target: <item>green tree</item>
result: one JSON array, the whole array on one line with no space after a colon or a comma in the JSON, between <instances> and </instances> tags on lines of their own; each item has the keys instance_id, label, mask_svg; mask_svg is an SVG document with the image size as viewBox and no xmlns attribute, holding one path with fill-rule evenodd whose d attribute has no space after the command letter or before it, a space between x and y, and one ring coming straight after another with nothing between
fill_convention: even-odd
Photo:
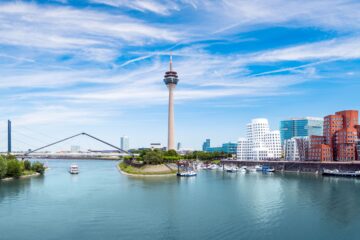
<instances>
[{"instance_id":1,"label":"green tree","mask_svg":"<svg viewBox=\"0 0 360 240\"><path fill-rule=\"evenodd\" d=\"M32 170L36 172L41 174L42 176L45 172L45 168L43 164L43 163L38 162L34 162L32 165Z\"/></svg>"},{"instance_id":2,"label":"green tree","mask_svg":"<svg viewBox=\"0 0 360 240\"><path fill-rule=\"evenodd\" d=\"M178 155L178 153L174 150L169 150L165 152L164 151L164 156L173 157L177 157Z\"/></svg>"},{"instance_id":3,"label":"green tree","mask_svg":"<svg viewBox=\"0 0 360 240\"><path fill-rule=\"evenodd\" d=\"M31 162L29 160L25 160L23 164L24 164L24 169L27 170L31 170Z\"/></svg>"},{"instance_id":4,"label":"green tree","mask_svg":"<svg viewBox=\"0 0 360 240\"><path fill-rule=\"evenodd\" d=\"M162 156L161 152L157 151L148 151L143 157L144 162L147 164L158 164L162 163Z\"/></svg>"},{"instance_id":5,"label":"green tree","mask_svg":"<svg viewBox=\"0 0 360 240\"><path fill-rule=\"evenodd\" d=\"M7 160L7 172L6 176L10 177L19 178L21 176L22 172L22 168L21 164L18 160L14 159L10 159L12 160Z\"/></svg>"},{"instance_id":6,"label":"green tree","mask_svg":"<svg viewBox=\"0 0 360 240\"><path fill-rule=\"evenodd\" d=\"M4 178L7 172L7 161L3 158L5 157L0 156L0 179Z\"/></svg>"}]
</instances>

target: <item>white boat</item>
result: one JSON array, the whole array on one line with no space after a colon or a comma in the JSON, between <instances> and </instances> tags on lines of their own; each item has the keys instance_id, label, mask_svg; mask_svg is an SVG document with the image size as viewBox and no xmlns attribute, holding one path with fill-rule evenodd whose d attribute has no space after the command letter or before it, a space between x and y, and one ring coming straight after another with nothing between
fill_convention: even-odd
<instances>
[{"instance_id":1,"label":"white boat","mask_svg":"<svg viewBox=\"0 0 360 240\"><path fill-rule=\"evenodd\" d=\"M239 168L239 172L244 173L248 172L247 171L247 167L245 166L243 166Z\"/></svg>"},{"instance_id":2,"label":"white boat","mask_svg":"<svg viewBox=\"0 0 360 240\"><path fill-rule=\"evenodd\" d=\"M227 172L232 172L233 173L238 171L238 168L233 166L231 167L226 167L225 170Z\"/></svg>"},{"instance_id":3,"label":"white boat","mask_svg":"<svg viewBox=\"0 0 360 240\"><path fill-rule=\"evenodd\" d=\"M77 164L74 164L70 165L69 169L69 173L72 174L79 174L79 168Z\"/></svg>"},{"instance_id":4,"label":"white boat","mask_svg":"<svg viewBox=\"0 0 360 240\"><path fill-rule=\"evenodd\" d=\"M194 171L186 171L184 172L179 172L178 171L177 176L182 177L190 177L195 176L198 174Z\"/></svg>"},{"instance_id":5,"label":"white boat","mask_svg":"<svg viewBox=\"0 0 360 240\"><path fill-rule=\"evenodd\" d=\"M263 169L264 168L260 165L256 165L255 168L256 171L262 171Z\"/></svg>"},{"instance_id":6,"label":"white boat","mask_svg":"<svg viewBox=\"0 0 360 240\"><path fill-rule=\"evenodd\" d=\"M210 170L215 170L219 168L220 167L216 164L212 164L208 166L207 169Z\"/></svg>"},{"instance_id":7,"label":"white boat","mask_svg":"<svg viewBox=\"0 0 360 240\"><path fill-rule=\"evenodd\" d=\"M246 168L246 171L249 172L257 172L257 169L254 167L249 167L251 168Z\"/></svg>"}]
</instances>

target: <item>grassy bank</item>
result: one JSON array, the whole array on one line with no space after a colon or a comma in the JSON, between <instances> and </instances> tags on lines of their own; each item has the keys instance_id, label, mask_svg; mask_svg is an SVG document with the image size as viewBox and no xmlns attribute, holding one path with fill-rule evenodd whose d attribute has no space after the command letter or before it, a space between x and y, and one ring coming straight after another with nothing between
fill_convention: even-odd
<instances>
[{"instance_id":1,"label":"grassy bank","mask_svg":"<svg viewBox=\"0 0 360 240\"><path fill-rule=\"evenodd\" d=\"M137 175L150 175L148 176L155 175L163 175L176 174L177 171L168 169L165 165L145 165L144 167L138 168L134 167L123 162L120 162L119 165L118 164L120 170L128 174ZM166 169L166 171L162 170L160 171L158 170L159 168L164 169Z\"/></svg>"}]
</instances>

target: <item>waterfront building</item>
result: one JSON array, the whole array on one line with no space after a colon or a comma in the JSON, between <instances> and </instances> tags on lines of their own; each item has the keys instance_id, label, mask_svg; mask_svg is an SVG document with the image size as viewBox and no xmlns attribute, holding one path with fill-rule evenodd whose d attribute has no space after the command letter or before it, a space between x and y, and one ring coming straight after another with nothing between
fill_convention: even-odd
<instances>
[{"instance_id":1,"label":"waterfront building","mask_svg":"<svg viewBox=\"0 0 360 240\"><path fill-rule=\"evenodd\" d=\"M314 161L332 161L333 159L331 147L329 145L325 144L325 136L317 136L313 135L311 136L310 137L310 145L309 156L309 160Z\"/></svg>"},{"instance_id":2,"label":"waterfront building","mask_svg":"<svg viewBox=\"0 0 360 240\"><path fill-rule=\"evenodd\" d=\"M251 123L247 124L247 135L246 139L242 138L238 139L237 152L237 160L265 160L280 159L282 151L281 149L280 132L278 131L270 131L268 120L260 118L258 119L252 119Z\"/></svg>"},{"instance_id":3,"label":"waterfront building","mask_svg":"<svg viewBox=\"0 0 360 240\"><path fill-rule=\"evenodd\" d=\"M177 72L173 70L172 63L172 55L170 55L169 70L165 74L164 78L164 82L166 85L169 91L168 113L168 144L167 149L170 150L175 150L174 141L174 130L174 110L173 93L177 84L179 80L178 77Z\"/></svg>"},{"instance_id":4,"label":"waterfront building","mask_svg":"<svg viewBox=\"0 0 360 240\"><path fill-rule=\"evenodd\" d=\"M129 149L129 145L130 147L129 142L129 137L127 136L122 136L120 140L120 148L125 151L128 151Z\"/></svg>"},{"instance_id":5,"label":"waterfront building","mask_svg":"<svg viewBox=\"0 0 360 240\"><path fill-rule=\"evenodd\" d=\"M202 146L202 150L205 151L207 151L208 148L210 148L210 139L206 139Z\"/></svg>"},{"instance_id":6,"label":"waterfront building","mask_svg":"<svg viewBox=\"0 0 360 240\"><path fill-rule=\"evenodd\" d=\"M250 143L248 139L244 138L239 138L237 144L237 160L243 161L250 160L250 151L251 151L250 147Z\"/></svg>"},{"instance_id":7,"label":"waterfront building","mask_svg":"<svg viewBox=\"0 0 360 240\"><path fill-rule=\"evenodd\" d=\"M355 142L357 138L358 134L356 126L358 125L358 111L354 110L347 110L345 111L336 112L335 115L329 115L324 118L324 129L325 143L330 146L334 160L339 161L356 160L357 156Z\"/></svg>"},{"instance_id":8,"label":"waterfront building","mask_svg":"<svg viewBox=\"0 0 360 240\"><path fill-rule=\"evenodd\" d=\"M229 142L227 143L223 143L222 146L216 147L207 147L205 151L208 152L222 152L230 154L236 154L237 152L237 143L233 143Z\"/></svg>"},{"instance_id":9,"label":"waterfront building","mask_svg":"<svg viewBox=\"0 0 360 240\"><path fill-rule=\"evenodd\" d=\"M290 161L303 161L308 160L308 156L310 145L310 141L309 137L293 137L293 138L285 140L284 143L284 155L285 160Z\"/></svg>"},{"instance_id":10,"label":"waterfront building","mask_svg":"<svg viewBox=\"0 0 360 240\"><path fill-rule=\"evenodd\" d=\"M312 136L311 141L311 148L309 154L309 158L313 160L326 161L349 161L358 160L359 156L357 153L357 149L356 142L359 137L360 132L359 130L360 128L358 124L358 111L354 110L347 110L343 111L337 112L333 115L329 115L324 118L323 133L323 139L319 136Z\"/></svg>"},{"instance_id":11,"label":"waterfront building","mask_svg":"<svg viewBox=\"0 0 360 240\"><path fill-rule=\"evenodd\" d=\"M222 152L228 153L231 154L236 154L237 152L237 143L233 143L230 142L222 144Z\"/></svg>"},{"instance_id":12,"label":"waterfront building","mask_svg":"<svg viewBox=\"0 0 360 240\"><path fill-rule=\"evenodd\" d=\"M309 137L312 135L316 135L320 136L323 135L323 122L324 122L323 118L311 117L307 117L303 118L293 118L288 120L284 120L280 122L280 126L281 142L283 145L285 140L288 140L294 137Z\"/></svg>"}]
</instances>

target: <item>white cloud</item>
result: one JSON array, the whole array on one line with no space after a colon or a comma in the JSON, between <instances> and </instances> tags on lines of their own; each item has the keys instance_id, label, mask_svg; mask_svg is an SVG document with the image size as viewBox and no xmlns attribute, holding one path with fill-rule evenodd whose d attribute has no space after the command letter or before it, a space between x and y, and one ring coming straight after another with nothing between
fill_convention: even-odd
<instances>
[{"instance_id":1,"label":"white cloud","mask_svg":"<svg viewBox=\"0 0 360 240\"><path fill-rule=\"evenodd\" d=\"M0 44L33 48L38 48L42 50L50 50L58 54L69 52L82 55L84 59L98 61L109 61L115 57L123 46L139 46L164 42L174 42L179 40L180 35L165 27L157 26L119 14L113 14L85 9L82 10L63 6L42 6L33 4L19 3L0 4Z\"/></svg>"},{"instance_id":2,"label":"white cloud","mask_svg":"<svg viewBox=\"0 0 360 240\"><path fill-rule=\"evenodd\" d=\"M270 62L293 61L301 61L317 59L356 59L360 57L360 37L351 37L349 38L342 38L308 44L299 45L294 47L291 47L269 51L265 51L261 53L256 53L249 56L252 59L249 61L260 62Z\"/></svg>"},{"instance_id":3,"label":"white cloud","mask_svg":"<svg viewBox=\"0 0 360 240\"><path fill-rule=\"evenodd\" d=\"M204 3L201 1L197 1L198 8L204 10L211 14L205 15L205 21L210 22L218 27L214 32L221 33L234 30L240 31L244 31L250 28L260 28L270 26L286 26L290 27L299 26L314 26L329 29L335 29L341 31L346 31L360 28L360 13L358 10L360 7L360 2L356 1L338 0L326 1L276 0L267 1L255 0L245 0L241 1L235 0L225 0Z\"/></svg>"}]
</instances>

